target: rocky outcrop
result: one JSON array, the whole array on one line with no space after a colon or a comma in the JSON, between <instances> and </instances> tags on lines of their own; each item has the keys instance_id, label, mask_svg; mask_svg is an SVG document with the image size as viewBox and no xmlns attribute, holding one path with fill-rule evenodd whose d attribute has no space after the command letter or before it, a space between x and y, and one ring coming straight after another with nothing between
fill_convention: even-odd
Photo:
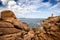
<instances>
[{"instance_id":1,"label":"rocky outcrop","mask_svg":"<svg viewBox=\"0 0 60 40\"><path fill-rule=\"evenodd\" d=\"M1 12L0 25L0 40L15 40L15 36L16 37L19 35L21 34L19 33L23 33L23 30L26 30L24 31L29 30L28 24L20 21L16 18L13 12L9 10L6 10Z\"/></svg>"},{"instance_id":2,"label":"rocky outcrop","mask_svg":"<svg viewBox=\"0 0 60 40\"><path fill-rule=\"evenodd\" d=\"M48 40L52 39L50 40L60 40L60 16L56 16L54 17L50 17L47 19L42 21L41 24L46 32L46 35L49 37L47 38L51 38Z\"/></svg>"},{"instance_id":3,"label":"rocky outcrop","mask_svg":"<svg viewBox=\"0 0 60 40\"><path fill-rule=\"evenodd\" d=\"M1 12L0 25L0 40L60 40L60 16L50 17L46 19L41 22L41 27L37 28L29 28L27 23L23 22L22 22L16 18L13 12L9 10L6 10Z\"/></svg>"},{"instance_id":4,"label":"rocky outcrop","mask_svg":"<svg viewBox=\"0 0 60 40\"><path fill-rule=\"evenodd\" d=\"M7 11L2 11L1 14L1 18L3 21L11 23L12 25L16 27L16 25L18 29L19 28L27 30L28 28L28 26L20 21L21 20L16 19L16 18L13 12L9 10L5 10Z\"/></svg>"},{"instance_id":5,"label":"rocky outcrop","mask_svg":"<svg viewBox=\"0 0 60 40\"><path fill-rule=\"evenodd\" d=\"M12 17L12 18L16 18L14 13L12 11L8 10L5 11L5 10L1 12L1 19L6 19Z\"/></svg>"},{"instance_id":6,"label":"rocky outcrop","mask_svg":"<svg viewBox=\"0 0 60 40\"><path fill-rule=\"evenodd\" d=\"M59 31L60 29L60 16L55 16L57 17L49 17L48 19L44 20L43 19L43 23L42 21L41 24L46 30L48 29L54 31Z\"/></svg>"}]
</instances>

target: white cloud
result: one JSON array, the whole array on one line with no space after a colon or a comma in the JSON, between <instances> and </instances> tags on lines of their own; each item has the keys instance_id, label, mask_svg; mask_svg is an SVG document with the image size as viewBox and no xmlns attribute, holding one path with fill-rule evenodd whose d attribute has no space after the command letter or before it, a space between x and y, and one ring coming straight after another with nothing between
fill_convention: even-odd
<instances>
[{"instance_id":1,"label":"white cloud","mask_svg":"<svg viewBox=\"0 0 60 40\"><path fill-rule=\"evenodd\" d=\"M15 1L9 1L8 4L8 9L12 9L11 10L15 12L13 13L15 13L17 17L25 17L25 14L33 12L35 12L38 7L47 6L45 7L50 7L52 5L48 2L44 3L42 1L44 0L30 0L32 1L27 0L23 1L25 0L19 0L18 2L19 6L18 4L17 6ZM25 3L24 4L24 2L25 2ZM37 10L37 12L38 12L38 11Z\"/></svg>"},{"instance_id":2,"label":"white cloud","mask_svg":"<svg viewBox=\"0 0 60 40\"><path fill-rule=\"evenodd\" d=\"M60 6L60 3L57 3L57 4L51 7L50 9L52 9L59 10Z\"/></svg>"},{"instance_id":3,"label":"white cloud","mask_svg":"<svg viewBox=\"0 0 60 40\"><path fill-rule=\"evenodd\" d=\"M8 0L1 0L4 6L6 4Z\"/></svg>"},{"instance_id":4,"label":"white cloud","mask_svg":"<svg viewBox=\"0 0 60 40\"><path fill-rule=\"evenodd\" d=\"M60 3L55 4L57 5L52 6L49 10L53 10L51 11L56 15L60 15Z\"/></svg>"},{"instance_id":5,"label":"white cloud","mask_svg":"<svg viewBox=\"0 0 60 40\"><path fill-rule=\"evenodd\" d=\"M45 2L47 3L43 3L41 4L47 7L51 7L49 6L53 5L49 2Z\"/></svg>"},{"instance_id":6,"label":"white cloud","mask_svg":"<svg viewBox=\"0 0 60 40\"><path fill-rule=\"evenodd\" d=\"M1 0L5 6L6 3L8 3L8 9L12 10L16 15L18 17L25 17L25 14L33 12L37 12L38 14L38 11L36 11L37 8L42 7L50 7L52 5L48 2L44 3L42 1L44 0L18 0L17 4L18 2L18 6L14 0L3 0L5 1Z\"/></svg>"},{"instance_id":7,"label":"white cloud","mask_svg":"<svg viewBox=\"0 0 60 40\"><path fill-rule=\"evenodd\" d=\"M3 5L5 5L9 2L7 1L14 1L12 0L1 0Z\"/></svg>"},{"instance_id":8,"label":"white cloud","mask_svg":"<svg viewBox=\"0 0 60 40\"><path fill-rule=\"evenodd\" d=\"M8 4L8 9L10 9L15 12L15 14L18 16L19 15L22 16L27 13L29 13L36 10L38 7L39 6L33 5L27 5L20 3L23 5L19 6L21 5L16 5L16 2L14 1L9 1ZM22 7L23 6L25 7ZM18 14L18 15L17 15L17 14Z\"/></svg>"},{"instance_id":9,"label":"white cloud","mask_svg":"<svg viewBox=\"0 0 60 40\"><path fill-rule=\"evenodd\" d=\"M8 8L12 7L16 5L16 2L14 1L9 1L8 4Z\"/></svg>"}]
</instances>

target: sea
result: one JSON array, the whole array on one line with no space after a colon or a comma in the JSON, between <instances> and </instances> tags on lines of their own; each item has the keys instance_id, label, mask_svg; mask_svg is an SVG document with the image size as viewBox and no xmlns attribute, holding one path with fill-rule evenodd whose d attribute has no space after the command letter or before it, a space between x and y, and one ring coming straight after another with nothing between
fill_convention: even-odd
<instances>
[{"instance_id":1,"label":"sea","mask_svg":"<svg viewBox=\"0 0 60 40\"><path fill-rule=\"evenodd\" d=\"M17 18L22 22L26 22L29 26L30 27L40 27L40 25L41 27L40 22L44 20L46 18Z\"/></svg>"}]
</instances>

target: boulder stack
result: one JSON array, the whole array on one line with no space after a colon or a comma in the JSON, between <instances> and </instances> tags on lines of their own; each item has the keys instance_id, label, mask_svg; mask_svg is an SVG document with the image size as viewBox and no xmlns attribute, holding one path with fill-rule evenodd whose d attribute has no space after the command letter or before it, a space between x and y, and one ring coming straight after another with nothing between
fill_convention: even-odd
<instances>
[{"instance_id":1,"label":"boulder stack","mask_svg":"<svg viewBox=\"0 0 60 40\"><path fill-rule=\"evenodd\" d=\"M45 35L47 35L47 37L49 40L60 40L60 16L50 17L48 19L44 20L41 22L41 26L43 26L44 30L46 31ZM45 37L46 37L46 36Z\"/></svg>"},{"instance_id":2,"label":"boulder stack","mask_svg":"<svg viewBox=\"0 0 60 40\"><path fill-rule=\"evenodd\" d=\"M46 30L58 31L60 30L60 16L56 16L54 17L50 17L47 19L42 21L41 24Z\"/></svg>"},{"instance_id":3,"label":"boulder stack","mask_svg":"<svg viewBox=\"0 0 60 40\"><path fill-rule=\"evenodd\" d=\"M16 17L13 12L9 10L4 10L6 11L2 11L1 14L1 18L3 21L11 23L13 26L19 28L27 30L28 26L16 18Z\"/></svg>"},{"instance_id":4,"label":"boulder stack","mask_svg":"<svg viewBox=\"0 0 60 40\"><path fill-rule=\"evenodd\" d=\"M23 30L29 30L29 29L27 25L28 25L27 23L24 23L20 21L16 18L15 14L11 11L10 10L5 10L1 12L1 15L0 16L2 17L0 18L0 40L10 40L10 39L13 40L15 38L16 35L20 35L21 32L23 32ZM10 38L10 35L12 38ZM8 39L7 37L9 37ZM12 39L13 38L13 39Z\"/></svg>"},{"instance_id":5,"label":"boulder stack","mask_svg":"<svg viewBox=\"0 0 60 40\"><path fill-rule=\"evenodd\" d=\"M12 17L12 18L16 18L15 14L11 11L9 10L5 10L1 12L1 19L6 19Z\"/></svg>"}]
</instances>

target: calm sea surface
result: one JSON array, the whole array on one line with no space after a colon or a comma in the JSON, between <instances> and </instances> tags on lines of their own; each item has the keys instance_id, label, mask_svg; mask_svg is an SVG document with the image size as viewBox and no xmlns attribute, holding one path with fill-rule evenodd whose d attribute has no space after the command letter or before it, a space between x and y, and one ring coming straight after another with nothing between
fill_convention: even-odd
<instances>
[{"instance_id":1,"label":"calm sea surface","mask_svg":"<svg viewBox=\"0 0 60 40\"><path fill-rule=\"evenodd\" d=\"M40 22L45 19L43 18L19 18L20 21L25 22L30 26L28 27L39 27L40 26Z\"/></svg>"}]
</instances>

